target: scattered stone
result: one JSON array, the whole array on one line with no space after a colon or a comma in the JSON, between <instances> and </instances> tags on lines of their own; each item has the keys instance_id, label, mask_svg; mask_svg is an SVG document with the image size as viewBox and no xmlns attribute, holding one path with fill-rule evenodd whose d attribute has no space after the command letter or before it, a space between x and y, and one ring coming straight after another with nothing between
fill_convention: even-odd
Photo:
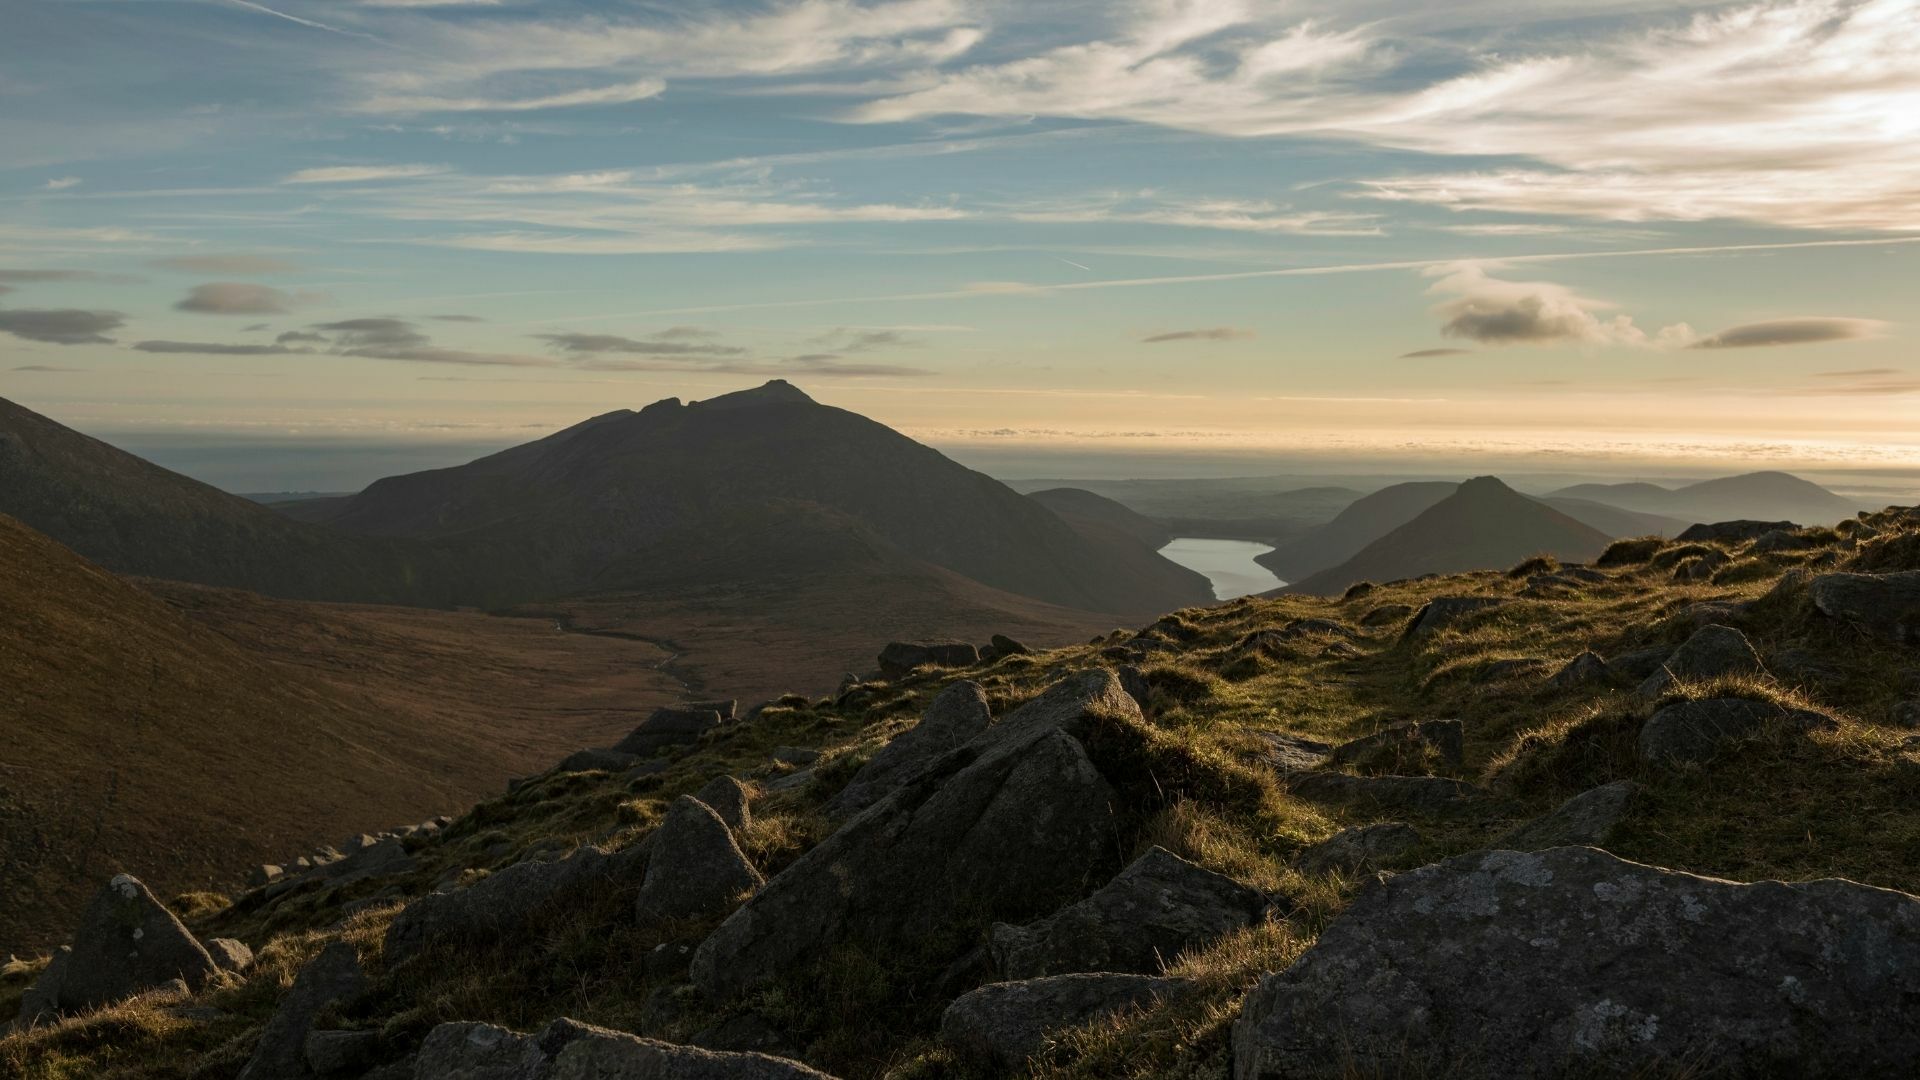
<instances>
[{"instance_id":1,"label":"scattered stone","mask_svg":"<svg viewBox=\"0 0 1920 1080\"><path fill-rule=\"evenodd\" d=\"M1799 525L1789 521L1777 521L1771 522L1742 519L1717 523L1692 525L1675 538L1677 542L1738 542L1756 539L1770 532L1795 530Z\"/></svg>"},{"instance_id":2,"label":"scattered stone","mask_svg":"<svg viewBox=\"0 0 1920 1080\"><path fill-rule=\"evenodd\" d=\"M1494 843L1495 848L1522 851L1535 851L1567 846L1608 847L1641 788L1631 780L1620 780L1589 790L1568 800L1549 813L1515 828Z\"/></svg>"},{"instance_id":3,"label":"scattered stone","mask_svg":"<svg viewBox=\"0 0 1920 1080\"><path fill-rule=\"evenodd\" d=\"M1398 822L1349 827L1301 853L1298 864L1300 871L1312 874L1339 872L1347 874L1380 869L1399 861L1416 848L1422 840L1419 832L1410 825Z\"/></svg>"},{"instance_id":4,"label":"scattered stone","mask_svg":"<svg viewBox=\"0 0 1920 1080\"><path fill-rule=\"evenodd\" d=\"M933 698L917 724L894 738L858 771L848 785L826 805L830 817L848 817L868 808L933 760L975 738L993 722L985 692L976 681L960 681L949 685Z\"/></svg>"},{"instance_id":5,"label":"scattered stone","mask_svg":"<svg viewBox=\"0 0 1920 1080\"><path fill-rule=\"evenodd\" d=\"M1572 659L1546 681L1547 687L1554 690L1568 690L1591 686L1605 686L1614 683L1614 673L1605 660L1593 651L1587 650Z\"/></svg>"},{"instance_id":6,"label":"scattered stone","mask_svg":"<svg viewBox=\"0 0 1920 1080\"><path fill-rule=\"evenodd\" d=\"M252 950L242 942L231 938L212 938L202 943L219 970L231 973L242 973L252 965L254 958Z\"/></svg>"},{"instance_id":7,"label":"scattered stone","mask_svg":"<svg viewBox=\"0 0 1920 1080\"><path fill-rule=\"evenodd\" d=\"M994 634L990 639L990 644L996 656L1003 657L1013 655L1024 655L1033 652L1028 646L1021 642L1002 634Z\"/></svg>"},{"instance_id":8,"label":"scattered stone","mask_svg":"<svg viewBox=\"0 0 1920 1080\"><path fill-rule=\"evenodd\" d=\"M1086 899L1062 909L1047 918L1022 926L995 924L989 933L988 948L1000 977L1014 981L1075 971L1157 973L1183 951L1204 945L1253 922L1265 906L1265 898L1256 891L1159 848L1155 847Z\"/></svg>"},{"instance_id":9,"label":"scattered stone","mask_svg":"<svg viewBox=\"0 0 1920 1080\"><path fill-rule=\"evenodd\" d=\"M1285 780L1290 793L1307 799L1340 806L1431 814L1453 814L1471 810L1484 790L1463 781L1429 776L1353 776L1337 773L1318 772L1292 775Z\"/></svg>"},{"instance_id":10,"label":"scattered stone","mask_svg":"<svg viewBox=\"0 0 1920 1080\"><path fill-rule=\"evenodd\" d=\"M1668 767L1703 764L1715 758L1727 745L1759 733L1777 724L1802 733L1833 729L1836 725L1829 717L1805 710L1785 708L1772 702L1737 698L1718 698L1679 702L1659 710L1643 727L1638 740L1639 755L1648 762Z\"/></svg>"},{"instance_id":11,"label":"scattered stone","mask_svg":"<svg viewBox=\"0 0 1920 1080\"><path fill-rule=\"evenodd\" d=\"M1809 584L1809 594L1817 610L1829 617L1849 623L1865 633L1896 645L1920 645L1920 570L1883 574L1833 573L1817 575Z\"/></svg>"},{"instance_id":12,"label":"scattered stone","mask_svg":"<svg viewBox=\"0 0 1920 1080\"><path fill-rule=\"evenodd\" d=\"M1503 605L1505 601L1499 597L1442 597L1431 600L1422 607L1404 632L1407 639L1429 636L1471 614Z\"/></svg>"},{"instance_id":13,"label":"scattered stone","mask_svg":"<svg viewBox=\"0 0 1920 1080\"><path fill-rule=\"evenodd\" d=\"M695 953L691 979L711 998L728 998L816 962L830 943L845 942L879 950L898 948L972 924L1042 912L1078 890L1105 860L1110 843L1112 790L1072 734L1091 730L1091 713L1125 709L1138 719L1138 709L1110 671L1073 675L971 742L938 759L794 862L716 929Z\"/></svg>"},{"instance_id":14,"label":"scattered stone","mask_svg":"<svg viewBox=\"0 0 1920 1080\"><path fill-rule=\"evenodd\" d=\"M1050 1054L1052 1035L1092 1021L1152 1005L1186 991L1185 981L1134 974L1087 973L988 984L955 999L942 1014L940 1040L962 1059L996 1070L1001 1075L1023 1070L1028 1060Z\"/></svg>"},{"instance_id":15,"label":"scattered stone","mask_svg":"<svg viewBox=\"0 0 1920 1080\"><path fill-rule=\"evenodd\" d=\"M83 913L71 946L61 950L23 997L18 1022L28 1025L45 1015L70 1014L114 1003L180 978L196 990L219 970L214 960L190 931L134 876L119 873L97 892Z\"/></svg>"},{"instance_id":16,"label":"scattered stone","mask_svg":"<svg viewBox=\"0 0 1920 1080\"><path fill-rule=\"evenodd\" d=\"M1332 750L1329 759L1335 765L1384 760L1391 769L1423 761L1429 752L1436 753L1447 766L1459 768L1464 761L1464 729L1459 719L1402 723L1343 744Z\"/></svg>"},{"instance_id":17,"label":"scattered stone","mask_svg":"<svg viewBox=\"0 0 1920 1080\"><path fill-rule=\"evenodd\" d=\"M1373 627L1406 621L1414 614L1414 608L1406 604L1387 604L1378 606L1368 611L1360 620L1362 626Z\"/></svg>"},{"instance_id":18,"label":"scattered stone","mask_svg":"<svg viewBox=\"0 0 1920 1080\"><path fill-rule=\"evenodd\" d=\"M657 709L612 749L619 752L646 758L665 748L696 743L701 736L719 726L723 719L716 709L671 706Z\"/></svg>"},{"instance_id":19,"label":"scattered stone","mask_svg":"<svg viewBox=\"0 0 1920 1080\"><path fill-rule=\"evenodd\" d=\"M307 1045L314 1018L328 1006L356 998L367 990L367 982L357 951L351 943L339 939L328 945L302 969L258 1039L252 1056L237 1080L303 1080L317 1075L308 1062Z\"/></svg>"},{"instance_id":20,"label":"scattered stone","mask_svg":"<svg viewBox=\"0 0 1920 1080\"><path fill-rule=\"evenodd\" d=\"M361 1076L377 1062L381 1048L381 1033L376 1030L314 1030L307 1033L304 1047L306 1064L312 1076L325 1077L347 1074Z\"/></svg>"},{"instance_id":21,"label":"scattered stone","mask_svg":"<svg viewBox=\"0 0 1920 1080\"><path fill-rule=\"evenodd\" d=\"M481 939L522 931L562 898L595 888L637 888L643 880L648 845L636 844L613 854L592 846L580 848L566 858L551 862L529 861L517 863L489 875L464 888L426 895L409 903L391 923L385 939L385 957L390 964L399 964L431 945Z\"/></svg>"},{"instance_id":22,"label":"scattered stone","mask_svg":"<svg viewBox=\"0 0 1920 1080\"><path fill-rule=\"evenodd\" d=\"M523 1035L492 1025L468 1022L439 1024L427 1035L416 1060L412 1080L827 1080L831 1078L798 1062L756 1053L729 1053L665 1043L560 1018L533 1035Z\"/></svg>"},{"instance_id":23,"label":"scattered stone","mask_svg":"<svg viewBox=\"0 0 1920 1080\"><path fill-rule=\"evenodd\" d=\"M1316 768L1325 763L1334 748L1332 744L1292 734L1273 732L1254 732L1255 736L1267 745L1265 759L1281 772L1299 772Z\"/></svg>"},{"instance_id":24,"label":"scattered stone","mask_svg":"<svg viewBox=\"0 0 1920 1080\"><path fill-rule=\"evenodd\" d=\"M250 871L247 880L248 887L257 888L268 885L281 878L285 872L282 866L267 864L261 864Z\"/></svg>"},{"instance_id":25,"label":"scattered stone","mask_svg":"<svg viewBox=\"0 0 1920 1080\"><path fill-rule=\"evenodd\" d=\"M555 767L555 772L568 773L595 771L620 772L631 767L641 759L638 755L611 749L583 749L570 754Z\"/></svg>"},{"instance_id":26,"label":"scattered stone","mask_svg":"<svg viewBox=\"0 0 1920 1080\"><path fill-rule=\"evenodd\" d=\"M714 778L693 794L694 798L708 807L726 823L730 831L736 834L747 828L751 821L750 805L752 796L746 785L732 776L723 774Z\"/></svg>"},{"instance_id":27,"label":"scattered stone","mask_svg":"<svg viewBox=\"0 0 1920 1080\"><path fill-rule=\"evenodd\" d=\"M654 835L651 857L637 900L636 911L641 920L714 917L732 909L743 894L759 887L764 881L740 850L725 822L707 805L688 795L675 800Z\"/></svg>"},{"instance_id":28,"label":"scattered stone","mask_svg":"<svg viewBox=\"0 0 1920 1080\"><path fill-rule=\"evenodd\" d=\"M1631 863L1591 848L1569 847L1537 853L1478 852L1396 875L1364 891L1290 969L1268 976L1248 998L1232 1033L1234 1080L1432 1074L1458 1078L1669 1075L1710 1066L1715 1075L1863 1077L1909 1076L1920 1049L1913 1002L1920 999L1920 899L1844 881L1739 884Z\"/></svg>"},{"instance_id":29,"label":"scattered stone","mask_svg":"<svg viewBox=\"0 0 1920 1080\"><path fill-rule=\"evenodd\" d=\"M1667 659L1661 668L1642 682L1637 691L1639 698L1648 701L1656 700L1680 680L1703 681L1727 677L1767 675L1766 668L1746 636L1738 630L1724 625L1708 625L1698 630Z\"/></svg>"},{"instance_id":30,"label":"scattered stone","mask_svg":"<svg viewBox=\"0 0 1920 1080\"><path fill-rule=\"evenodd\" d=\"M891 676L903 675L920 667L969 667L978 663L980 658L978 648L970 643L957 641L912 643L892 642L883 647L878 657L880 671Z\"/></svg>"},{"instance_id":31,"label":"scattered stone","mask_svg":"<svg viewBox=\"0 0 1920 1080\"><path fill-rule=\"evenodd\" d=\"M417 862L406 850L404 841L397 837L387 837L358 848L344 858L319 868L317 876L336 885L407 873L417 869Z\"/></svg>"}]
</instances>

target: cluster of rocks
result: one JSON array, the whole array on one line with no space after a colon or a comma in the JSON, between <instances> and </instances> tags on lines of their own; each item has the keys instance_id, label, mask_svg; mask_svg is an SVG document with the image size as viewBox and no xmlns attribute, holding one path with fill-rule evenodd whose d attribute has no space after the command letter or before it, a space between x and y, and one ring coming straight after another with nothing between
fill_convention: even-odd
<instances>
[{"instance_id":1,"label":"cluster of rocks","mask_svg":"<svg viewBox=\"0 0 1920 1080\"><path fill-rule=\"evenodd\" d=\"M415 825L408 825L375 834L362 834L349 838L337 847L330 846L281 864L265 864L255 867L248 875L247 886L261 891L262 899L272 900L315 883L338 885L408 873L417 868L417 862L409 852L409 842L434 836L453 822L451 818L441 815Z\"/></svg>"},{"instance_id":2,"label":"cluster of rocks","mask_svg":"<svg viewBox=\"0 0 1920 1080\"><path fill-rule=\"evenodd\" d=\"M966 668L1002 657L1027 654L1033 651L1024 644L1004 634L994 634L986 646L955 640L907 642L890 642L882 648L877 659L879 671L884 677L900 677L922 668Z\"/></svg>"}]
</instances>

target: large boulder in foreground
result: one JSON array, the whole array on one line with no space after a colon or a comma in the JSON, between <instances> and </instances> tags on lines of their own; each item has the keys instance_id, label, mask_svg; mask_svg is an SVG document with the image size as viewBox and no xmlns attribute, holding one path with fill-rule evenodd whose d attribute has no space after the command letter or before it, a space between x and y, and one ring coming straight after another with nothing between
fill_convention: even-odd
<instances>
[{"instance_id":1,"label":"large boulder in foreground","mask_svg":"<svg viewBox=\"0 0 1920 1080\"><path fill-rule=\"evenodd\" d=\"M881 749L827 805L829 815L836 818L848 817L869 807L932 761L979 736L993 721L985 693L978 683L968 680L953 683L936 695L914 727L897 736Z\"/></svg>"},{"instance_id":2,"label":"large boulder in foreground","mask_svg":"<svg viewBox=\"0 0 1920 1080\"><path fill-rule=\"evenodd\" d=\"M849 944L881 953L932 949L992 920L1045 912L1067 896L1078 895L1106 864L1111 844L1113 791L1072 733L1086 731L1095 708L1139 710L1110 671L1075 675L971 743L938 759L777 875L701 944L692 960L691 978L710 997L729 997L817 963L836 944Z\"/></svg>"},{"instance_id":3,"label":"large boulder in foreground","mask_svg":"<svg viewBox=\"0 0 1920 1080\"><path fill-rule=\"evenodd\" d=\"M134 876L119 873L95 895L84 912L70 948L60 950L23 999L18 1021L24 1025L48 1015L69 1014L111 1004L179 979L196 989L217 973L218 965L194 935Z\"/></svg>"},{"instance_id":4,"label":"large boulder in foreground","mask_svg":"<svg viewBox=\"0 0 1920 1080\"><path fill-rule=\"evenodd\" d=\"M1267 901L1260 893L1156 846L1086 899L1058 911L1047 918L1024 926L994 925L988 947L996 968L1004 979L1017 980L1073 972L1157 973L1184 951L1207 944L1256 920Z\"/></svg>"},{"instance_id":5,"label":"large boulder in foreground","mask_svg":"<svg viewBox=\"0 0 1920 1080\"><path fill-rule=\"evenodd\" d=\"M653 837L651 856L636 904L637 916L643 920L711 917L728 912L742 895L762 885L762 878L739 849L727 825L713 809L691 796L682 796L675 800Z\"/></svg>"},{"instance_id":6,"label":"large boulder in foreground","mask_svg":"<svg viewBox=\"0 0 1920 1080\"><path fill-rule=\"evenodd\" d=\"M425 1039L414 1066L413 1080L832 1080L802 1063L760 1054L718 1052L662 1042L562 1019L551 1022L537 1034L523 1035L492 1025L468 1022L438 1024Z\"/></svg>"},{"instance_id":7,"label":"large boulder in foreground","mask_svg":"<svg viewBox=\"0 0 1920 1080\"><path fill-rule=\"evenodd\" d=\"M1054 1037L1060 1032L1176 996L1189 987L1181 980L1135 974L1086 973L990 984L958 997L943 1013L940 1038L958 1057L975 1065L990 1067L997 1076L1018 1073L1029 1059L1047 1057Z\"/></svg>"},{"instance_id":8,"label":"large boulder in foreground","mask_svg":"<svg viewBox=\"0 0 1920 1080\"><path fill-rule=\"evenodd\" d=\"M1529 854L1495 850L1465 855L1391 877L1364 892L1290 969L1267 977L1248 998L1233 1031L1234 1080L1431 1074L1462 1078L1669 1075L1707 1066L1713 1076L1906 1077L1920 1060L1920 898L1843 881L1733 883L1628 862L1591 848L1570 847Z\"/></svg>"},{"instance_id":9,"label":"large boulder in foreground","mask_svg":"<svg viewBox=\"0 0 1920 1080\"><path fill-rule=\"evenodd\" d=\"M1807 588L1816 610L1829 617L1846 622L1875 637L1898 645L1920 645L1920 570L1885 574L1834 573L1815 576Z\"/></svg>"}]
</instances>

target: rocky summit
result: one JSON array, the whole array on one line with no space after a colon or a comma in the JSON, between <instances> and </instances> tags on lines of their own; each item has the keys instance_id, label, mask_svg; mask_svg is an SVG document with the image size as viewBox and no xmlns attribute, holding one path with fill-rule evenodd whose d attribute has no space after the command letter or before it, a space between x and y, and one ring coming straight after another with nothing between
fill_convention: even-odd
<instances>
[{"instance_id":1,"label":"rocky summit","mask_svg":"<svg viewBox=\"0 0 1920 1080\"><path fill-rule=\"evenodd\" d=\"M901 642L830 696L787 695L752 707L702 700L645 713L619 747L574 752L461 814L287 854L227 891L166 896L110 871L58 950L1 968L0 1078L479 1080L1090 1077L1285 1080L1325 1077L1911 1077L1920 1073L1920 658L1909 632L1920 514L1895 510L1793 535L1735 527L1616 544L1589 566L1520 567L1185 609L1063 649Z\"/></svg>"}]
</instances>

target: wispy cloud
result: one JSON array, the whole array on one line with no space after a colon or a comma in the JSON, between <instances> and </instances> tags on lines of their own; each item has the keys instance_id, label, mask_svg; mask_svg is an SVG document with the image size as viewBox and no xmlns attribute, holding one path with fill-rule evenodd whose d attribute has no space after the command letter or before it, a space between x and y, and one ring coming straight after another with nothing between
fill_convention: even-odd
<instances>
[{"instance_id":1,"label":"wispy cloud","mask_svg":"<svg viewBox=\"0 0 1920 1080\"><path fill-rule=\"evenodd\" d=\"M43 185L43 190L54 191L66 190L80 185L82 181L80 177L68 176L67 177L53 178L46 181Z\"/></svg>"},{"instance_id":2,"label":"wispy cloud","mask_svg":"<svg viewBox=\"0 0 1920 1080\"><path fill-rule=\"evenodd\" d=\"M1141 343L1150 344L1189 341L1219 342L1251 339L1256 336L1254 331L1245 328L1233 327L1212 327L1206 328L1169 331L1149 335L1140 339Z\"/></svg>"},{"instance_id":3,"label":"wispy cloud","mask_svg":"<svg viewBox=\"0 0 1920 1080\"><path fill-rule=\"evenodd\" d=\"M364 165L316 167L299 170L284 177L280 183L294 185L311 184L361 183L424 178L449 172L446 166L419 164L397 164L393 165Z\"/></svg>"},{"instance_id":4,"label":"wispy cloud","mask_svg":"<svg viewBox=\"0 0 1920 1080\"><path fill-rule=\"evenodd\" d=\"M290 293L255 283L233 282L215 282L194 286L188 290L188 295L174 305L175 310L204 314L243 315L277 314L284 313L294 307L323 300L325 296L310 292Z\"/></svg>"},{"instance_id":5,"label":"wispy cloud","mask_svg":"<svg viewBox=\"0 0 1920 1080\"><path fill-rule=\"evenodd\" d=\"M1697 349L1729 349L1868 340L1884 336L1888 324L1878 320L1844 317L1795 317L1763 321L1731 327L1695 341L1689 347Z\"/></svg>"},{"instance_id":6,"label":"wispy cloud","mask_svg":"<svg viewBox=\"0 0 1920 1080\"><path fill-rule=\"evenodd\" d=\"M137 351L165 354L189 354L231 356L260 356L310 353L314 351L310 348L296 348L281 344L247 344L192 342L161 340L147 340L134 343L129 347Z\"/></svg>"},{"instance_id":7,"label":"wispy cloud","mask_svg":"<svg viewBox=\"0 0 1920 1080\"><path fill-rule=\"evenodd\" d=\"M554 333L533 335L556 350L574 354L594 354L617 353L662 356L738 356L747 352L744 348L711 344L697 344L657 336L644 340L605 334Z\"/></svg>"},{"instance_id":8,"label":"wispy cloud","mask_svg":"<svg viewBox=\"0 0 1920 1080\"><path fill-rule=\"evenodd\" d=\"M1471 354L1474 350L1457 348L1446 348L1442 347L1416 350L1401 354L1397 359L1428 359L1452 357Z\"/></svg>"},{"instance_id":9,"label":"wispy cloud","mask_svg":"<svg viewBox=\"0 0 1920 1080\"><path fill-rule=\"evenodd\" d=\"M663 80L650 78L624 83L582 88L527 97L439 96L428 94L383 93L366 98L357 105L359 111L381 113L466 112L516 112L595 105L625 104L659 96L667 87Z\"/></svg>"}]
</instances>

